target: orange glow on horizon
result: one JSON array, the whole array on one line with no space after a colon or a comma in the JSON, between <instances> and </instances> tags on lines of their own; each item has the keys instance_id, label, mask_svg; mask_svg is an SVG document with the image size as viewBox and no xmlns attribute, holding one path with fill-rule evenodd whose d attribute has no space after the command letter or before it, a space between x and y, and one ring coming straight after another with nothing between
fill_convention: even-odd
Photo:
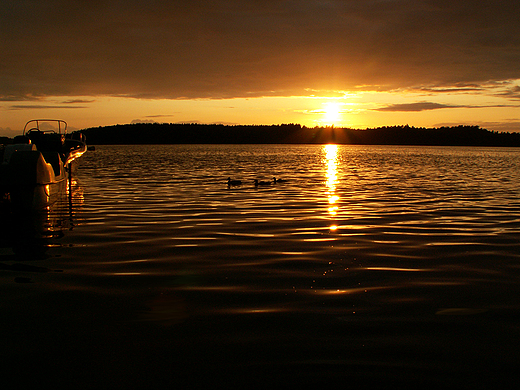
<instances>
[{"instance_id":1,"label":"orange glow on horizon","mask_svg":"<svg viewBox=\"0 0 520 390\"><path fill-rule=\"evenodd\" d=\"M432 95L428 100L447 107L443 109L422 109L415 111L406 111L405 107L415 104L419 109L424 102L424 95L415 91L338 91L338 96L332 96L331 90L319 95L317 90L315 95L293 96L271 96L254 98L208 99L148 99L113 96L55 96L43 97L36 101L11 101L3 103L0 127L0 136L13 137L20 134L27 120L36 117L62 118L68 122L70 131L88 128L139 122L221 124L234 125L265 125L293 123L308 127L344 127L360 129L408 124L417 127L433 127L465 124L478 125L489 130L504 131L518 131L520 122L512 119L517 117L518 106L505 103L498 93L491 95L470 95L457 92ZM461 107L462 101L467 102L468 108Z\"/></svg>"}]
</instances>

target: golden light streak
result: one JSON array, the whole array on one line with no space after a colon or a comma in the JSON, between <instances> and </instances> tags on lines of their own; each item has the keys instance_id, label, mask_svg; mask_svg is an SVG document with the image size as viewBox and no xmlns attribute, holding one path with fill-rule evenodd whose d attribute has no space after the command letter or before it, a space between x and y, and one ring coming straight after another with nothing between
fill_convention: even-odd
<instances>
[{"instance_id":1,"label":"golden light streak","mask_svg":"<svg viewBox=\"0 0 520 390\"><path fill-rule=\"evenodd\" d=\"M142 273L140 272L115 272L113 273L109 273L109 275L118 276L129 276L142 275Z\"/></svg>"},{"instance_id":2,"label":"golden light streak","mask_svg":"<svg viewBox=\"0 0 520 390\"><path fill-rule=\"evenodd\" d=\"M338 146L333 144L329 144L324 146L325 157L325 161L327 169L326 176L327 180L326 183L327 189L326 193L328 200L329 207L328 208L328 212L331 217L335 217L339 210L338 201L339 203L340 197L336 193L336 187L338 180L337 174L338 166ZM338 226L335 224L330 225L330 230L333 231L337 230Z\"/></svg>"}]
</instances>

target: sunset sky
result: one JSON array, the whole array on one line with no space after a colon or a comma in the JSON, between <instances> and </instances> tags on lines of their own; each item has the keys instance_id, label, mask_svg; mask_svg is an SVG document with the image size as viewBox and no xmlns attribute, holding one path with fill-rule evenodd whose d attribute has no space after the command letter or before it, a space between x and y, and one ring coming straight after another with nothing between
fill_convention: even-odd
<instances>
[{"instance_id":1,"label":"sunset sky","mask_svg":"<svg viewBox=\"0 0 520 390\"><path fill-rule=\"evenodd\" d=\"M38 118L65 119L72 129L145 121L241 124L266 124L297 123L311 127L333 124L337 127L367 128L387 125L434 126L468 124L499 131L520 131L520 2L516 0L227 0L120 0L3 0L0 10L0 135L12 136L19 133L28 120Z\"/></svg>"}]
</instances>

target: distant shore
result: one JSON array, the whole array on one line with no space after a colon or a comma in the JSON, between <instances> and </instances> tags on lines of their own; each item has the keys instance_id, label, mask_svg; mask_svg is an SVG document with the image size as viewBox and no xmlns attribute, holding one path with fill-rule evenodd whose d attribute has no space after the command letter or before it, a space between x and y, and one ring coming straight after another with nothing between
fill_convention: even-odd
<instances>
[{"instance_id":1,"label":"distant shore","mask_svg":"<svg viewBox=\"0 0 520 390\"><path fill-rule=\"evenodd\" d=\"M520 133L495 132L475 126L459 126L432 128L414 127L409 125L361 129L326 127L318 127L310 128L297 124L263 125L181 124L137 123L91 128L80 130L86 136L88 145L141 144L323 144L328 143L362 145L413 145L436 146L487 146L520 147Z\"/></svg>"}]
</instances>

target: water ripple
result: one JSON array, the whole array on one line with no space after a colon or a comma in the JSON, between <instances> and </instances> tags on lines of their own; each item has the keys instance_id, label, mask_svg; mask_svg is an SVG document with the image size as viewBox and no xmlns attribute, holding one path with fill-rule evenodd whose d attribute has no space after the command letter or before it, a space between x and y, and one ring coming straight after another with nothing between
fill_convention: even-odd
<instances>
[{"instance_id":1,"label":"water ripple","mask_svg":"<svg viewBox=\"0 0 520 390\"><path fill-rule=\"evenodd\" d=\"M201 351L219 351L248 355L228 363L233 367L297 367L334 366L350 372L395 367L404 372L420 368L427 378L441 377L464 360L483 369L488 364L510 365L519 358L511 340L518 339L517 317L520 312L520 190L520 153L517 149L291 145L166 145L158 146L102 146L85 156L77 178L82 188L82 202L74 211L75 227L63 237L44 267L63 271L38 274L38 283L25 283L24 296L37 303L55 293L80 294L79 302L103 302L81 306L77 319L93 311L105 319L109 301L121 304L113 327L131 333L136 344L141 334L158 334L155 346L185 351L188 356L205 356ZM255 189L253 179L271 180L274 176L290 181ZM16 313L19 302L29 302L19 295L3 305ZM242 186L227 187L227 177L243 180ZM205 368L216 360L208 357Z\"/></svg>"}]
</instances>

